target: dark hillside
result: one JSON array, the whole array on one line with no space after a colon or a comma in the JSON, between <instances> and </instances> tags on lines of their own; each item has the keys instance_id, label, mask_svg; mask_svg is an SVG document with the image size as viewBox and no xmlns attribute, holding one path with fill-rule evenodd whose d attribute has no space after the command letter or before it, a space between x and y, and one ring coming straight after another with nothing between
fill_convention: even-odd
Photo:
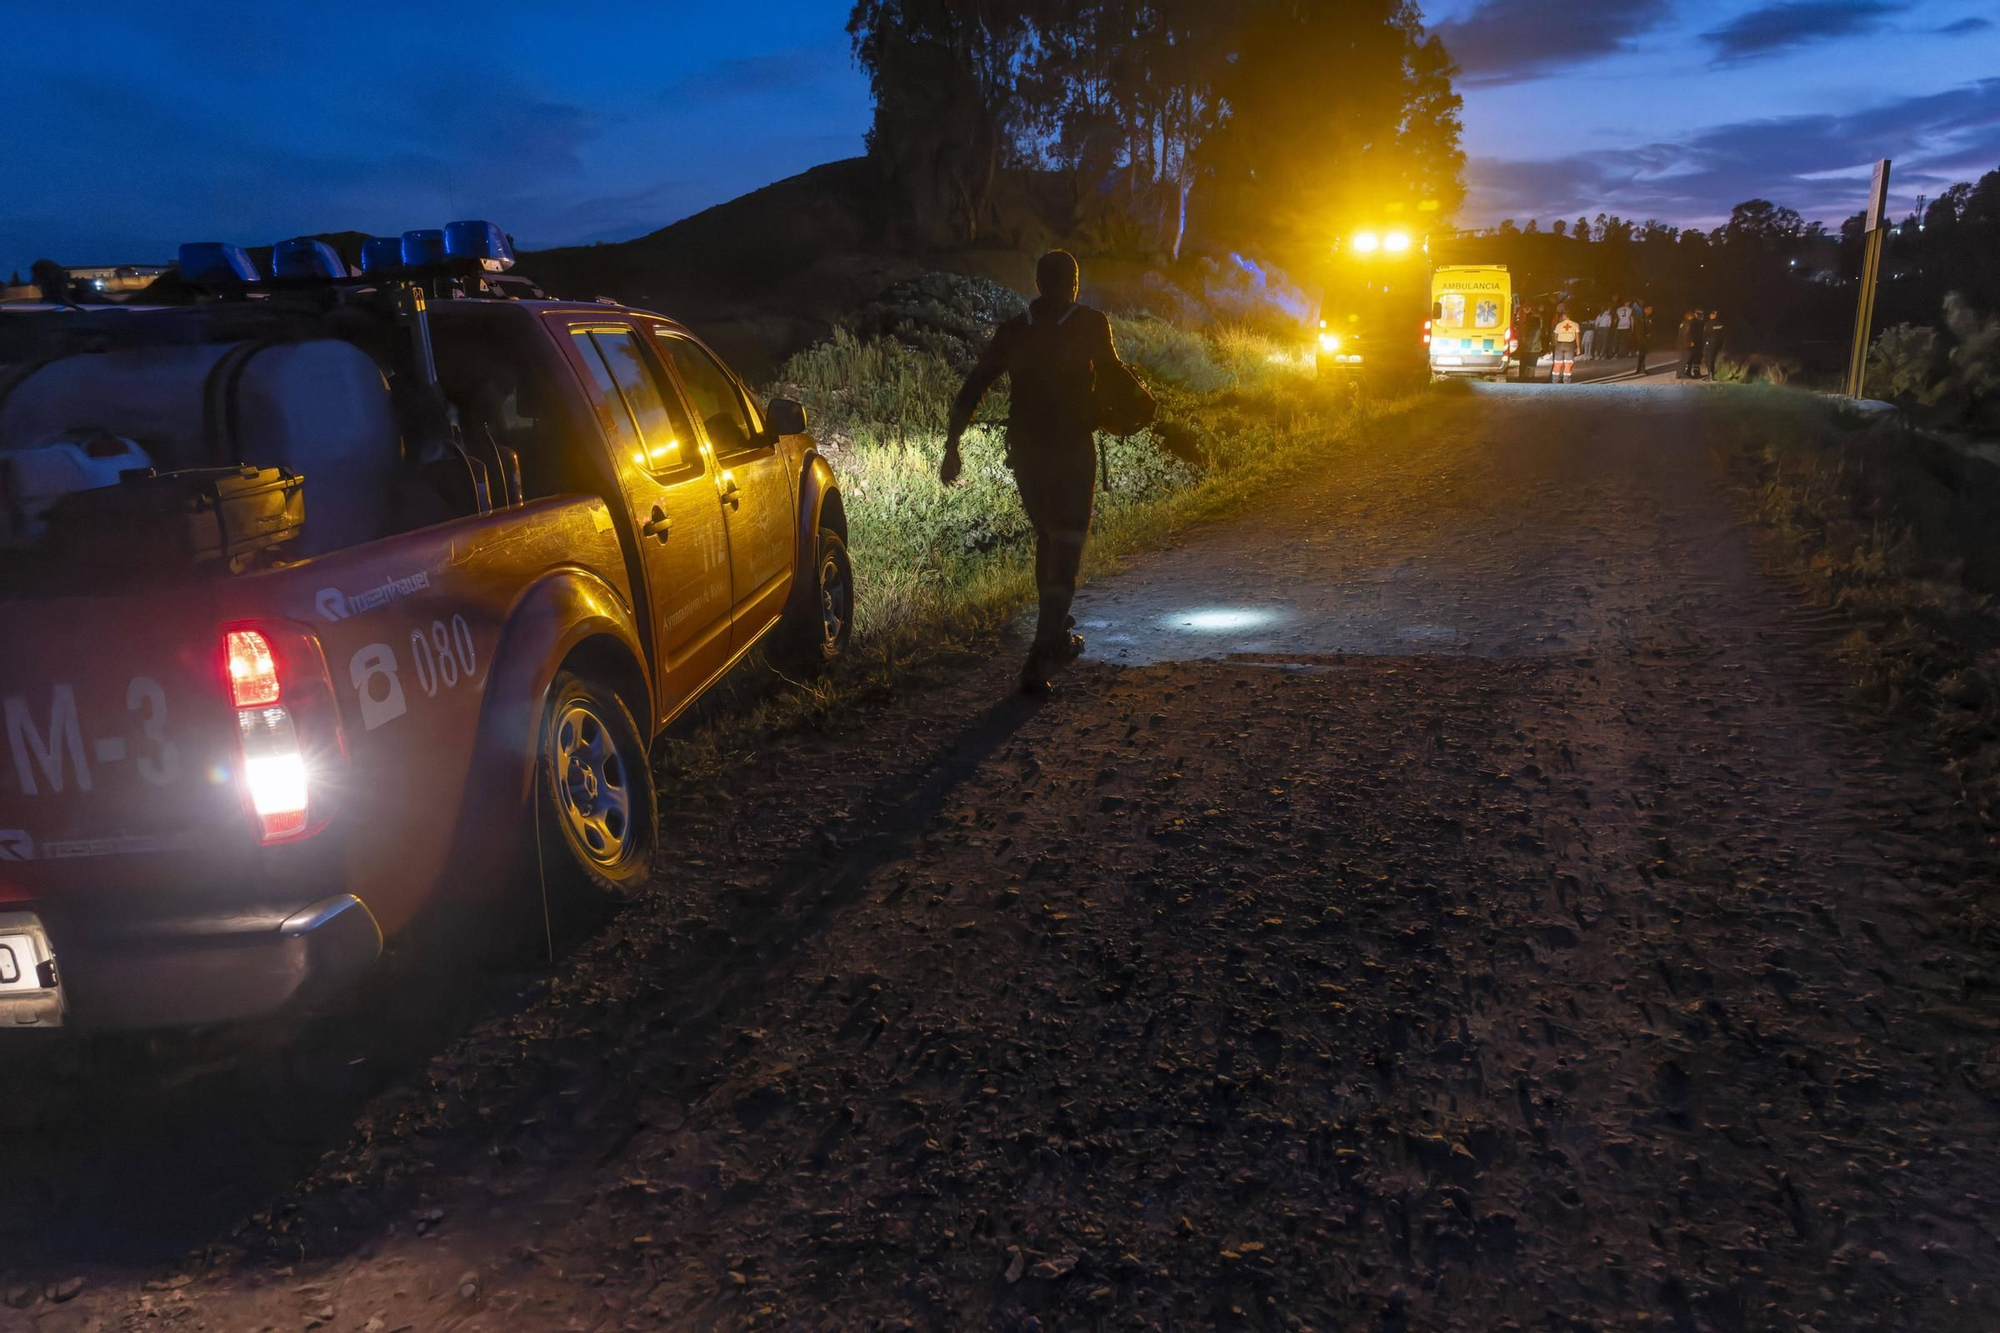
<instances>
[{"instance_id":1,"label":"dark hillside","mask_svg":"<svg viewBox=\"0 0 2000 1333\"><path fill-rule=\"evenodd\" d=\"M522 268L555 295L581 299L609 296L684 320L752 378L762 377L788 354L827 334L838 317L868 301L894 282L943 268L1025 286L1032 266L1025 256L1008 251L972 251L943 256L918 254L896 245L879 176L866 157L825 164L699 213L632 241L542 251L523 256Z\"/></svg>"}]
</instances>

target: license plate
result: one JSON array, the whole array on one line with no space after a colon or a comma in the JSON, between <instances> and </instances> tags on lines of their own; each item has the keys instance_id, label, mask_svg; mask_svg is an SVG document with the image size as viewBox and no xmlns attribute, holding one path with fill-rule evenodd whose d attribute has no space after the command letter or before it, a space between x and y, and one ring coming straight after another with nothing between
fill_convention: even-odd
<instances>
[{"instance_id":1,"label":"license plate","mask_svg":"<svg viewBox=\"0 0 2000 1333\"><path fill-rule=\"evenodd\" d=\"M1463 359L1455 356L1441 357L1435 358L1435 364L1442 366L1459 366L1463 364Z\"/></svg>"}]
</instances>

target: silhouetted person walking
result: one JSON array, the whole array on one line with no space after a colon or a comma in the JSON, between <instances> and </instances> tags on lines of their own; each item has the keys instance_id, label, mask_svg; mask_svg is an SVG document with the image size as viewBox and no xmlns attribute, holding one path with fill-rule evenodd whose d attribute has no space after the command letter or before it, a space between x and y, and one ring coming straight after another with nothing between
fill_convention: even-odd
<instances>
[{"instance_id":1,"label":"silhouetted person walking","mask_svg":"<svg viewBox=\"0 0 2000 1333\"><path fill-rule=\"evenodd\" d=\"M1708 378L1714 379L1719 357L1724 348L1726 331L1721 311L1710 311L1704 327L1701 359L1705 365Z\"/></svg>"},{"instance_id":2,"label":"silhouetted person walking","mask_svg":"<svg viewBox=\"0 0 2000 1333\"><path fill-rule=\"evenodd\" d=\"M1051 251L1036 264L1039 295L1027 312L1000 325L967 378L952 408L940 478L948 486L960 475L960 438L986 392L1002 374L1010 376L1011 415L1007 425L1007 459L1035 534L1039 607L1035 639L1020 677L1023 690L1047 690L1052 674L1073 660L1084 648L1069 616L1091 517L1097 461L1095 453L1096 393L1100 380L1118 361L1107 316L1077 302L1080 275L1076 260L1065 251Z\"/></svg>"}]
</instances>

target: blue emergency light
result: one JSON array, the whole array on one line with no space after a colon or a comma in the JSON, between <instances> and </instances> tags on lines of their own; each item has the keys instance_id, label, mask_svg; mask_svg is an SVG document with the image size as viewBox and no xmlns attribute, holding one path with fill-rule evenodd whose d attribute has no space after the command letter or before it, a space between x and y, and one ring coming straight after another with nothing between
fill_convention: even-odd
<instances>
[{"instance_id":1,"label":"blue emergency light","mask_svg":"<svg viewBox=\"0 0 2000 1333\"><path fill-rule=\"evenodd\" d=\"M242 247L218 242L183 243L178 249L178 266L184 280L200 284L224 284L257 282L261 276L253 260Z\"/></svg>"},{"instance_id":2,"label":"blue emergency light","mask_svg":"<svg viewBox=\"0 0 2000 1333\"><path fill-rule=\"evenodd\" d=\"M331 245L306 236L278 242L273 248L273 275L277 278L300 279L335 279L348 277L346 266Z\"/></svg>"},{"instance_id":3,"label":"blue emergency light","mask_svg":"<svg viewBox=\"0 0 2000 1333\"><path fill-rule=\"evenodd\" d=\"M417 229L404 232L401 239L402 264L412 267L440 263L445 259L445 232L441 229Z\"/></svg>"},{"instance_id":4,"label":"blue emergency light","mask_svg":"<svg viewBox=\"0 0 2000 1333\"><path fill-rule=\"evenodd\" d=\"M403 241L399 236L371 237L364 241L361 252L361 269L364 274L372 274L399 267L403 264Z\"/></svg>"},{"instance_id":5,"label":"blue emergency light","mask_svg":"<svg viewBox=\"0 0 2000 1333\"><path fill-rule=\"evenodd\" d=\"M452 258L477 260L482 268L491 271L504 271L514 265L515 255L508 237L496 224L481 219L449 222L443 230L443 244L445 253Z\"/></svg>"}]
</instances>

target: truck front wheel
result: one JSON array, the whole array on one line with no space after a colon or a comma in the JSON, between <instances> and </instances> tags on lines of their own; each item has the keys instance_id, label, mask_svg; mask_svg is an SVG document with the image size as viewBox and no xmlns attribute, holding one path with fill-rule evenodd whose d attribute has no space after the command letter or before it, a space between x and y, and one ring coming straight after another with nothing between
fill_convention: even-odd
<instances>
[{"instance_id":1,"label":"truck front wheel","mask_svg":"<svg viewBox=\"0 0 2000 1333\"><path fill-rule=\"evenodd\" d=\"M658 804L646 746L626 706L616 693L584 677L563 670L553 681L540 738L536 790L540 856L550 923L608 901L630 898L650 879L659 842Z\"/></svg>"},{"instance_id":2,"label":"truck front wheel","mask_svg":"<svg viewBox=\"0 0 2000 1333\"><path fill-rule=\"evenodd\" d=\"M845 654L852 634L855 603L853 569L845 543L835 530L823 527L818 530L818 548L812 570L814 585L779 631L784 637L783 655L790 664L805 672L822 671Z\"/></svg>"}]
</instances>

